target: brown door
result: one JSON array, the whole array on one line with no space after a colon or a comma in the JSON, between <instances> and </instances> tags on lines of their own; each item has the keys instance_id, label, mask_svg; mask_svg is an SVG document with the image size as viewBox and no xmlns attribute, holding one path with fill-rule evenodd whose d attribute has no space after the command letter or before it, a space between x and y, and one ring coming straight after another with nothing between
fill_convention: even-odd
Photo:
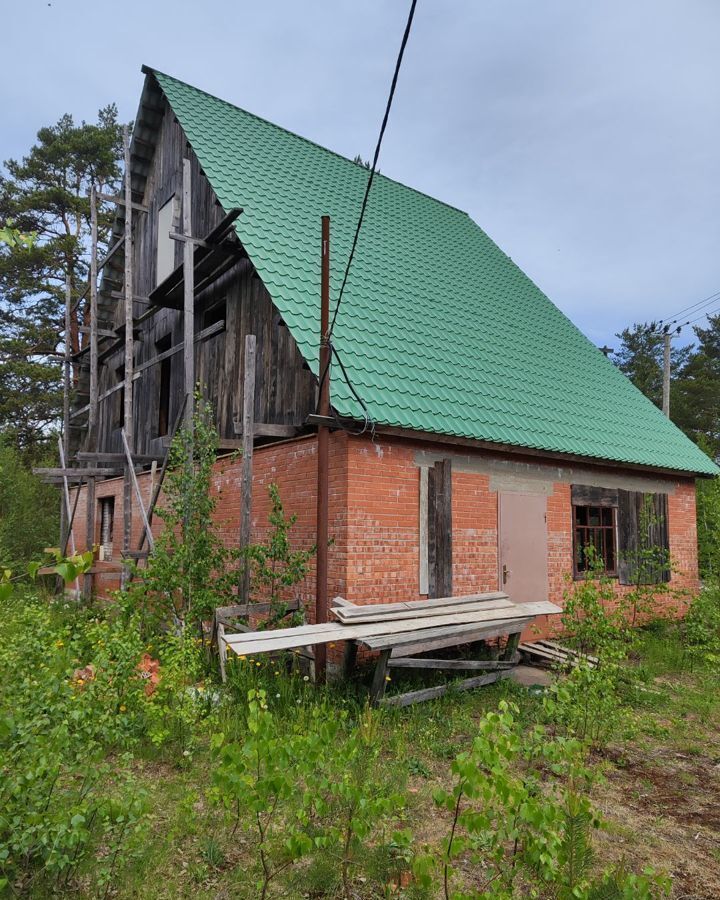
<instances>
[{"instance_id":1,"label":"brown door","mask_svg":"<svg viewBox=\"0 0 720 900\"><path fill-rule=\"evenodd\" d=\"M498 499L498 540L499 588L506 591L514 602L534 602L548 599L546 495L537 493L500 492Z\"/></svg>"}]
</instances>

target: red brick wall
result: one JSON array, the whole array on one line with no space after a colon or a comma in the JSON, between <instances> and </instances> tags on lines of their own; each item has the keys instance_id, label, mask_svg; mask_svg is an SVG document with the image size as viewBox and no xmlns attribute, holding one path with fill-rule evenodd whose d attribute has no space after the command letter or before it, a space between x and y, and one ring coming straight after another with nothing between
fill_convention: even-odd
<instances>
[{"instance_id":1,"label":"red brick wall","mask_svg":"<svg viewBox=\"0 0 720 900\"><path fill-rule=\"evenodd\" d=\"M329 596L339 594L359 603L419 598L419 494L420 470L413 459L418 449L448 455L453 448L400 439L355 437L339 432L332 435L330 457L330 511ZM498 589L497 517L497 492L491 491L489 475L457 470L453 474L453 590L457 594ZM293 537L298 546L308 548L314 544L316 508L316 440L313 436L255 449L252 536L257 541L268 531L268 484L277 482L286 513L298 515ZM674 490L669 496L669 521L671 556L676 569L670 585L692 591L698 587L694 482L689 479L673 481ZM547 506L549 599L560 603L572 570L570 483L555 482ZM217 462L214 487L218 494L217 523L228 546L237 545L240 514L240 459L226 458ZM97 497L115 494L115 558L122 547L122 479L97 484ZM84 499L81 495L74 528L78 549L86 547ZM310 608L315 597L313 568L298 592ZM142 526L135 502L133 506L133 548L137 544ZM150 490L149 474L139 478L146 503ZM479 451L477 459L503 458ZM99 537L99 515L95 540Z\"/></svg>"}]
</instances>

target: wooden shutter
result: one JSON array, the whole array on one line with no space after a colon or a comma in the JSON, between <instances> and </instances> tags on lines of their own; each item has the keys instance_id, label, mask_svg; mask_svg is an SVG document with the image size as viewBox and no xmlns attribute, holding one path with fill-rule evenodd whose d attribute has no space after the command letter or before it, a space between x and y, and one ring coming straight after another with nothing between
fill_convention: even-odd
<instances>
[{"instance_id":1,"label":"wooden shutter","mask_svg":"<svg viewBox=\"0 0 720 900\"><path fill-rule=\"evenodd\" d=\"M637 584L639 554L644 547L659 547L669 555L668 494L660 493L646 494L642 492L620 490L618 492L618 577L621 584ZM655 572L646 572L643 579L644 583L657 583L669 581L670 577L669 565L660 565ZM657 521L650 524L647 534L641 536L640 531L643 518L642 512L647 497L652 505L653 516Z\"/></svg>"},{"instance_id":2,"label":"wooden shutter","mask_svg":"<svg viewBox=\"0 0 720 900\"><path fill-rule=\"evenodd\" d=\"M452 596L452 468L451 459L445 459L436 463L428 472L428 597L439 597Z\"/></svg>"},{"instance_id":3,"label":"wooden shutter","mask_svg":"<svg viewBox=\"0 0 720 900\"><path fill-rule=\"evenodd\" d=\"M571 487L571 501L573 505L604 507L617 507L618 503L618 490L609 488L597 487L579 484L573 484Z\"/></svg>"}]
</instances>

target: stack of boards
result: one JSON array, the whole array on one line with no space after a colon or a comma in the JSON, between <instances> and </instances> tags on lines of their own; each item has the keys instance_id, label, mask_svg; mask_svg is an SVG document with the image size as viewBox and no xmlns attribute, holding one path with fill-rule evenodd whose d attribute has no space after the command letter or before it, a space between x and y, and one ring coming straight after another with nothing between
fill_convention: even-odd
<instances>
[{"instance_id":1,"label":"stack of boards","mask_svg":"<svg viewBox=\"0 0 720 900\"><path fill-rule=\"evenodd\" d=\"M348 640L369 641L380 636L405 636L412 633L420 638L431 629L454 628L471 625L512 624L514 620L532 619L537 616L555 614L561 611L556 605L545 601L518 604L512 602L505 593L497 592L417 601L357 605L338 597L333 600L331 612L337 621L270 631L250 632L225 636L226 646L238 654L247 655Z\"/></svg>"}]
</instances>

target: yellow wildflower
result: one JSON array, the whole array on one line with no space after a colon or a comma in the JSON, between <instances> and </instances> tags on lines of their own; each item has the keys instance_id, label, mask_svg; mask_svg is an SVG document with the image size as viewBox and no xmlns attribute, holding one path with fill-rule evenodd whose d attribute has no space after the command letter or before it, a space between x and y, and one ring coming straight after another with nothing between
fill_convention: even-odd
<instances>
[{"instance_id":1,"label":"yellow wildflower","mask_svg":"<svg viewBox=\"0 0 720 900\"><path fill-rule=\"evenodd\" d=\"M126 706L124 705L119 706L120 712L125 712L126 710Z\"/></svg>"},{"instance_id":2,"label":"yellow wildflower","mask_svg":"<svg viewBox=\"0 0 720 900\"><path fill-rule=\"evenodd\" d=\"M388 682L392 681L391 680L391 677L388 675L385 676L385 681Z\"/></svg>"}]
</instances>

